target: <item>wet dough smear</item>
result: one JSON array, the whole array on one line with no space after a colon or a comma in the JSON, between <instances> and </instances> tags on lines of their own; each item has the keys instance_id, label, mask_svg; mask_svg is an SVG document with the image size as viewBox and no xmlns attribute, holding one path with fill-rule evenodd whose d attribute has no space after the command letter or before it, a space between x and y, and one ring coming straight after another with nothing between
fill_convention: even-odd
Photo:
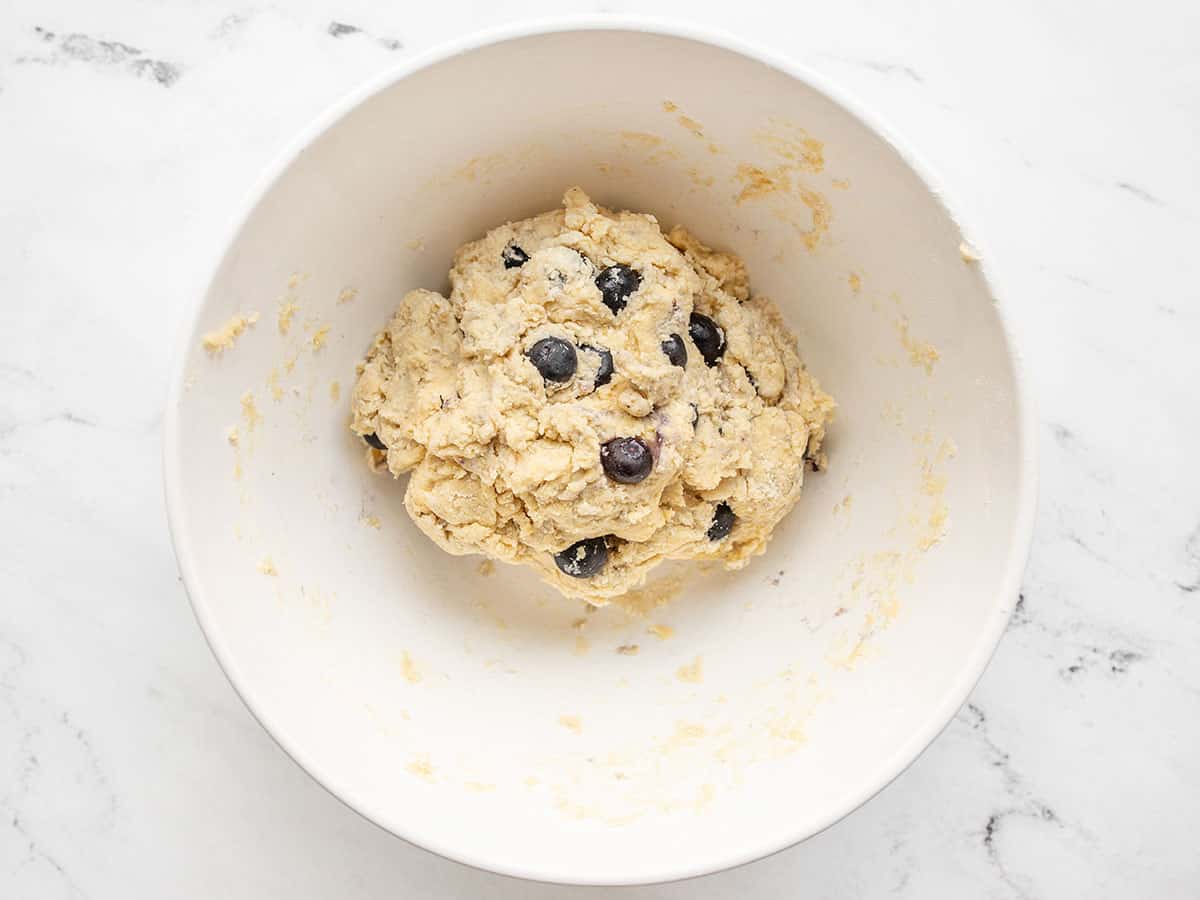
<instances>
[{"instance_id":1,"label":"wet dough smear","mask_svg":"<svg viewBox=\"0 0 1200 900\"><path fill-rule=\"evenodd\" d=\"M532 567L564 594L600 605L642 583L651 569L665 559L719 560L733 570L764 550L772 531L800 496L806 464L823 465L822 444L835 404L807 371L773 302L752 292L740 258L709 249L680 226L664 235L654 216L599 208L579 187L565 194L564 208L500 227L458 250L451 270L449 298L423 289L410 292L365 356L354 392L352 429L366 441L372 467L409 476L405 506L421 530L451 554L481 553L493 559Z\"/></svg>"}]
</instances>

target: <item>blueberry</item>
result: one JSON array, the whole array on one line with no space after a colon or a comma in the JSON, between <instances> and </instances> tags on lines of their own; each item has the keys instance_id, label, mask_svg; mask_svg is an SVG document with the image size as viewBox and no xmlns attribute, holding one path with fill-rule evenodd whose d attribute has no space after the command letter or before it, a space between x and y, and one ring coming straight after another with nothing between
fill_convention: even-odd
<instances>
[{"instance_id":1,"label":"blueberry","mask_svg":"<svg viewBox=\"0 0 1200 900\"><path fill-rule=\"evenodd\" d=\"M676 334L672 334L669 338L661 343L662 350L672 364L679 367L685 367L687 362L688 356L686 346L680 335Z\"/></svg>"},{"instance_id":2,"label":"blueberry","mask_svg":"<svg viewBox=\"0 0 1200 900\"><path fill-rule=\"evenodd\" d=\"M561 383L570 380L577 368L577 356L574 346L567 341L552 336L537 341L526 354L546 381Z\"/></svg>"},{"instance_id":3,"label":"blueberry","mask_svg":"<svg viewBox=\"0 0 1200 900\"><path fill-rule=\"evenodd\" d=\"M610 479L625 484L633 484L642 481L650 474L654 463L652 451L646 442L637 437L618 437L610 440L601 445L600 456L603 469Z\"/></svg>"},{"instance_id":4,"label":"blueberry","mask_svg":"<svg viewBox=\"0 0 1200 900\"><path fill-rule=\"evenodd\" d=\"M721 502L715 508L711 525L707 531L707 536L710 541L717 541L727 536L732 529L736 521L736 516L726 502Z\"/></svg>"},{"instance_id":5,"label":"blueberry","mask_svg":"<svg viewBox=\"0 0 1200 900\"><path fill-rule=\"evenodd\" d=\"M386 444L384 444L380 438L374 433L363 435L363 440L370 446L378 450L385 451L388 449Z\"/></svg>"},{"instance_id":6,"label":"blueberry","mask_svg":"<svg viewBox=\"0 0 1200 900\"><path fill-rule=\"evenodd\" d=\"M580 345L580 349L586 350L597 354L600 358L599 366L594 383L594 388L598 388L610 382L614 371L612 353L607 348L600 348L584 344L586 345Z\"/></svg>"},{"instance_id":7,"label":"blueberry","mask_svg":"<svg viewBox=\"0 0 1200 900\"><path fill-rule=\"evenodd\" d=\"M555 555L554 559L559 569L568 576L579 578L588 578L598 573L608 560L609 551L606 536L583 539Z\"/></svg>"},{"instance_id":8,"label":"blueberry","mask_svg":"<svg viewBox=\"0 0 1200 900\"><path fill-rule=\"evenodd\" d=\"M503 250L501 256L505 269L520 267L524 265L529 259L528 254L520 247L510 242Z\"/></svg>"},{"instance_id":9,"label":"blueberry","mask_svg":"<svg viewBox=\"0 0 1200 900\"><path fill-rule=\"evenodd\" d=\"M692 402L691 407L693 412L692 423L691 423L694 429L697 424L700 416L698 405Z\"/></svg>"},{"instance_id":10,"label":"blueberry","mask_svg":"<svg viewBox=\"0 0 1200 900\"><path fill-rule=\"evenodd\" d=\"M641 282L641 274L625 265L618 264L602 269L594 280L601 292L603 302L615 315L625 307L629 296L637 290Z\"/></svg>"},{"instance_id":11,"label":"blueberry","mask_svg":"<svg viewBox=\"0 0 1200 900\"><path fill-rule=\"evenodd\" d=\"M723 330L710 318L698 313L692 313L689 322L689 334L709 367L715 366L717 362L725 352L725 338Z\"/></svg>"}]
</instances>

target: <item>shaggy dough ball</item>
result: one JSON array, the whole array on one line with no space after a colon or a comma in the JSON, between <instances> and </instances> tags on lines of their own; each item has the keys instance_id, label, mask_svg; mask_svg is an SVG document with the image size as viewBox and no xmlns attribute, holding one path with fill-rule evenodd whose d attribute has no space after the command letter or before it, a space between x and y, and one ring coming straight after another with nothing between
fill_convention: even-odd
<instances>
[{"instance_id":1,"label":"shaggy dough ball","mask_svg":"<svg viewBox=\"0 0 1200 900\"><path fill-rule=\"evenodd\" d=\"M451 554L481 553L499 561L530 566L564 594L600 604L637 586L664 559L716 560L737 569L765 548L773 529L800 495L806 460L820 466L822 441L835 404L806 371L773 302L751 293L744 266L738 257L710 250L679 226L664 236L652 215L606 211L575 187L566 193L563 208L497 228L456 252L449 298L422 289L409 293L362 363L353 398L353 430L367 440L371 465L410 476L404 504L418 527Z\"/></svg>"}]
</instances>

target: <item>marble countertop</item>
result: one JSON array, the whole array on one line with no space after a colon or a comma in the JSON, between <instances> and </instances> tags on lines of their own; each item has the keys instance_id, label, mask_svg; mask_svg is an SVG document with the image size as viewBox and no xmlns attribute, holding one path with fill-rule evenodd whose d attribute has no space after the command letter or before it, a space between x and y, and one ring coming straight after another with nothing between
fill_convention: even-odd
<instances>
[{"instance_id":1,"label":"marble countertop","mask_svg":"<svg viewBox=\"0 0 1200 900\"><path fill-rule=\"evenodd\" d=\"M550 13L644 11L722 27L807 62L880 111L938 168L992 257L1027 356L1041 416L1042 491L1036 538L1018 609L998 653L967 707L911 769L854 815L803 845L734 871L678 885L610 892L636 898L800 897L1177 898L1200 896L1200 470L1197 466L1200 313L1200 6L1179 0L1081 6L1066 0L977 5L969 13L952 0L888 5L537 0L417 5L348 0L261 3L256 0L12 0L0 13L0 599L0 897L582 897L606 892L525 884L457 866L389 837L334 800L288 760L244 709L213 660L189 609L168 540L160 484L160 419L172 335L199 288L231 210L274 153L319 110L365 78L432 44L473 29Z\"/></svg>"}]
</instances>

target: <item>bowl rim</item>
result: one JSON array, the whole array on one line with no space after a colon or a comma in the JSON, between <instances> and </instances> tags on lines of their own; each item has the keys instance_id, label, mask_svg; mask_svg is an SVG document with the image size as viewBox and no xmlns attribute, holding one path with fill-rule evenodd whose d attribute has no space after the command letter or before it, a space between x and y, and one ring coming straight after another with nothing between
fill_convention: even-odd
<instances>
[{"instance_id":1,"label":"bowl rim","mask_svg":"<svg viewBox=\"0 0 1200 900\"><path fill-rule=\"evenodd\" d=\"M416 72L475 50L513 40L565 32L624 31L688 40L738 54L791 77L826 97L891 147L932 194L967 242L977 249L935 169L903 140L884 118L804 64L718 28L692 25L666 18L619 14L593 14L544 17L486 28L441 43L376 74L328 106L280 150L249 189L228 221L219 248L175 334L163 422L163 482L168 526L186 594L205 639L234 692L279 748L333 797L376 827L434 854L488 872L547 883L607 886L666 883L712 874L759 860L807 840L854 812L904 772L945 729L968 698L995 653L1016 603L1032 540L1037 500L1037 421L1025 361L1014 336L1015 328L995 289L996 279L986 252L978 263L986 292L994 304L1014 379L1019 451L1017 502L1004 573L993 598L994 614L968 651L956 679L944 687L941 700L926 709L921 725L843 803L828 810L815 826L766 836L752 848L649 872L576 875L548 865L521 865L464 850L425 836L418 823L385 825L380 811L361 809L330 786L333 781L282 729L274 729L269 711L259 706L228 648L220 643L203 599L191 539L182 515L179 410L186 386L188 351L200 327L209 290L254 210L301 153L362 103Z\"/></svg>"}]
</instances>

